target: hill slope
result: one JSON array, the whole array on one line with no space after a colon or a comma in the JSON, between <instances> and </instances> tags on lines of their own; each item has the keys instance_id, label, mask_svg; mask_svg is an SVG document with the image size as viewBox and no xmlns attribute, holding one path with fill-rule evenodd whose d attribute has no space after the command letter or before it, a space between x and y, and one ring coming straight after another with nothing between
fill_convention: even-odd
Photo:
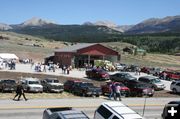
<instances>
[{"instance_id":1,"label":"hill slope","mask_svg":"<svg viewBox=\"0 0 180 119\"><path fill-rule=\"evenodd\" d=\"M62 25L48 24L50 25L37 26L19 27L13 28L15 29L9 30L18 33L31 35L35 36L42 37L49 39L53 39L59 41L76 42L94 42L109 41L109 39L113 39L114 36L121 35L121 32L111 29L105 26L96 26L78 25Z\"/></svg>"},{"instance_id":2,"label":"hill slope","mask_svg":"<svg viewBox=\"0 0 180 119\"><path fill-rule=\"evenodd\" d=\"M167 32L180 33L180 15L178 16L171 16L160 19L156 18L152 18L144 21L134 26L127 31L126 32L126 33L131 34L136 34L151 33L160 33Z\"/></svg>"}]
</instances>

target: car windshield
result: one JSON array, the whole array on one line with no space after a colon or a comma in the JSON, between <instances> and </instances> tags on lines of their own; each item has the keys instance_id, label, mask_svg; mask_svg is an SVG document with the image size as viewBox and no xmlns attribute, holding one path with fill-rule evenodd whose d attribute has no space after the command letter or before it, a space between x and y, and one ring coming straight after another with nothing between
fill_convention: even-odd
<instances>
[{"instance_id":1,"label":"car windshield","mask_svg":"<svg viewBox=\"0 0 180 119\"><path fill-rule=\"evenodd\" d=\"M59 80L47 80L48 83L59 83Z\"/></svg>"},{"instance_id":2,"label":"car windshield","mask_svg":"<svg viewBox=\"0 0 180 119\"><path fill-rule=\"evenodd\" d=\"M46 79L47 83L52 83L52 80L47 80Z\"/></svg>"},{"instance_id":3,"label":"car windshield","mask_svg":"<svg viewBox=\"0 0 180 119\"><path fill-rule=\"evenodd\" d=\"M99 73L106 73L106 71L102 70L98 70Z\"/></svg>"},{"instance_id":4,"label":"car windshield","mask_svg":"<svg viewBox=\"0 0 180 119\"><path fill-rule=\"evenodd\" d=\"M152 83L157 83L161 82L159 78L154 78L153 80L152 78Z\"/></svg>"},{"instance_id":5,"label":"car windshield","mask_svg":"<svg viewBox=\"0 0 180 119\"><path fill-rule=\"evenodd\" d=\"M127 73L127 74L124 75L127 77L133 77L131 75Z\"/></svg>"},{"instance_id":6,"label":"car windshield","mask_svg":"<svg viewBox=\"0 0 180 119\"><path fill-rule=\"evenodd\" d=\"M59 80L54 80L54 83L59 83Z\"/></svg>"},{"instance_id":7,"label":"car windshield","mask_svg":"<svg viewBox=\"0 0 180 119\"><path fill-rule=\"evenodd\" d=\"M11 83L12 84L16 82L13 80L4 80L4 83L9 83L10 84Z\"/></svg>"},{"instance_id":8,"label":"car windshield","mask_svg":"<svg viewBox=\"0 0 180 119\"><path fill-rule=\"evenodd\" d=\"M148 86L144 84L137 84L136 87L139 88L147 88Z\"/></svg>"},{"instance_id":9,"label":"car windshield","mask_svg":"<svg viewBox=\"0 0 180 119\"><path fill-rule=\"evenodd\" d=\"M114 85L118 86L119 84L120 87L124 87L124 84L120 83L117 83Z\"/></svg>"},{"instance_id":10,"label":"car windshield","mask_svg":"<svg viewBox=\"0 0 180 119\"><path fill-rule=\"evenodd\" d=\"M29 81L29 84L39 84L39 82L37 81Z\"/></svg>"},{"instance_id":11,"label":"car windshield","mask_svg":"<svg viewBox=\"0 0 180 119\"><path fill-rule=\"evenodd\" d=\"M82 83L83 86L93 86L93 84L91 83Z\"/></svg>"}]
</instances>

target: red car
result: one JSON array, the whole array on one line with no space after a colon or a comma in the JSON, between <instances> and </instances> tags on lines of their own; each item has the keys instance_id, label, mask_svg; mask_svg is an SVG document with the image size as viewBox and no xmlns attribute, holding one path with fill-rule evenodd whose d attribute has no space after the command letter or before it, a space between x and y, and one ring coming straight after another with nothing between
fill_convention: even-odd
<instances>
[{"instance_id":1,"label":"red car","mask_svg":"<svg viewBox=\"0 0 180 119\"><path fill-rule=\"evenodd\" d=\"M142 67L141 70L141 72L149 74L149 70L151 70L147 67Z\"/></svg>"},{"instance_id":2,"label":"red car","mask_svg":"<svg viewBox=\"0 0 180 119\"><path fill-rule=\"evenodd\" d=\"M166 70L168 71L164 71L160 74L160 78L164 79L163 78L165 72L166 74L166 80L176 80L180 79L180 72L171 70Z\"/></svg>"},{"instance_id":3,"label":"red car","mask_svg":"<svg viewBox=\"0 0 180 119\"><path fill-rule=\"evenodd\" d=\"M95 69L90 69L86 71L86 74L88 78L96 78L98 80L108 80L109 78L109 74L105 71L101 69L97 69L99 68Z\"/></svg>"},{"instance_id":4,"label":"red car","mask_svg":"<svg viewBox=\"0 0 180 119\"><path fill-rule=\"evenodd\" d=\"M65 91L72 92L73 86L77 83L81 83L83 81L77 80L67 80L64 84L64 89Z\"/></svg>"},{"instance_id":5,"label":"red car","mask_svg":"<svg viewBox=\"0 0 180 119\"><path fill-rule=\"evenodd\" d=\"M154 89L150 87L152 86L150 85L142 82L131 80L133 81L128 81L126 84L126 85L130 90L131 94L129 95L134 96L145 96L143 95L147 96L150 96L151 98L154 94Z\"/></svg>"},{"instance_id":6,"label":"red car","mask_svg":"<svg viewBox=\"0 0 180 119\"><path fill-rule=\"evenodd\" d=\"M121 95L125 96L129 96L130 92L130 89L123 84L124 83L119 82L115 82L115 85L120 85L121 88L120 93L121 91ZM112 85L112 82L107 82L106 84L101 86L102 93L103 95L111 93L110 92L110 85Z\"/></svg>"}]
</instances>

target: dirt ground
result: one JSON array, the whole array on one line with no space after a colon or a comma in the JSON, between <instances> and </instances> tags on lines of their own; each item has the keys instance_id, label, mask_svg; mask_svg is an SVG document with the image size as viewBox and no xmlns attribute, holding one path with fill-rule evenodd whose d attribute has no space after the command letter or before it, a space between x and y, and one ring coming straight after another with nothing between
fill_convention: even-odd
<instances>
[{"instance_id":1,"label":"dirt ground","mask_svg":"<svg viewBox=\"0 0 180 119\"><path fill-rule=\"evenodd\" d=\"M73 78L60 76L56 76L41 74L24 73L10 72L1 71L0 74L0 79L13 79L17 80L17 81L21 79L21 77L35 77L41 79L41 80L47 77L56 78L62 83L63 83L67 80L69 79L78 80L89 82L92 82L94 85L99 86L103 85L105 83L101 81L88 80ZM26 96L32 99L37 98L65 98L78 97L76 96L75 96L69 93L65 92L61 93L63 94L55 93L29 93L25 94L28 95ZM160 91L156 91L153 97L179 97L180 95L176 94L172 94L171 92L164 90ZM16 93L0 93L0 99L11 99L15 94Z\"/></svg>"}]
</instances>

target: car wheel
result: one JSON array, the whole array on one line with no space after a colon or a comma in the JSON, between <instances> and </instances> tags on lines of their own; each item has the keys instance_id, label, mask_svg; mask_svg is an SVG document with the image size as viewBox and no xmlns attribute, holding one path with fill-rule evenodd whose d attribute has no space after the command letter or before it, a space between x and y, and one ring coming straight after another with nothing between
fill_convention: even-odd
<instances>
[{"instance_id":1,"label":"car wheel","mask_svg":"<svg viewBox=\"0 0 180 119\"><path fill-rule=\"evenodd\" d=\"M177 92L177 91L174 87L173 92L175 95Z\"/></svg>"},{"instance_id":2,"label":"car wheel","mask_svg":"<svg viewBox=\"0 0 180 119\"><path fill-rule=\"evenodd\" d=\"M99 97L101 95L96 95L96 97Z\"/></svg>"},{"instance_id":3,"label":"car wheel","mask_svg":"<svg viewBox=\"0 0 180 119\"><path fill-rule=\"evenodd\" d=\"M4 89L2 87L2 93L4 93Z\"/></svg>"},{"instance_id":4,"label":"car wheel","mask_svg":"<svg viewBox=\"0 0 180 119\"><path fill-rule=\"evenodd\" d=\"M144 95L141 93L137 93L138 98L139 97L142 97Z\"/></svg>"},{"instance_id":5,"label":"car wheel","mask_svg":"<svg viewBox=\"0 0 180 119\"><path fill-rule=\"evenodd\" d=\"M82 93L82 96L85 97L87 95L84 93Z\"/></svg>"}]
</instances>

